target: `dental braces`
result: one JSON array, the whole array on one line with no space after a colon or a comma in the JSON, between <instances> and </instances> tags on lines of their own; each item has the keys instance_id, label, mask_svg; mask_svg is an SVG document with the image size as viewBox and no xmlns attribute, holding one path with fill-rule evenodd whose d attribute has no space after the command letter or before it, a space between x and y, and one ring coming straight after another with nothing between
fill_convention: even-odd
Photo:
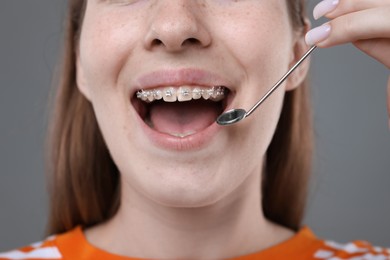
<instances>
[{"instance_id":1,"label":"dental braces","mask_svg":"<svg viewBox=\"0 0 390 260\"><path fill-rule=\"evenodd\" d=\"M208 89L205 89L196 87L192 89L191 87L181 87L177 89L173 87L169 87L162 90L161 89L147 90L140 90L136 93L136 97L141 100L147 102L152 102L156 100L162 100L170 102L181 101L188 101L192 99L198 99L202 98L206 100L218 101L222 100L225 96L226 91L225 87L221 86L215 86Z\"/></svg>"}]
</instances>

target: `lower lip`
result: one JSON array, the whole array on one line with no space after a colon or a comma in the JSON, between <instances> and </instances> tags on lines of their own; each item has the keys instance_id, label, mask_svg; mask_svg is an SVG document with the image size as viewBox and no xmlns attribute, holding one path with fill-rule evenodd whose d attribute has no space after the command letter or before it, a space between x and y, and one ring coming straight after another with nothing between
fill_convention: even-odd
<instances>
[{"instance_id":1,"label":"lower lip","mask_svg":"<svg viewBox=\"0 0 390 260\"><path fill-rule=\"evenodd\" d=\"M137 119L142 127L143 131L152 143L161 148L166 150L185 151L198 150L205 147L210 144L214 136L223 128L214 122L206 128L192 135L187 136L182 138L159 132L154 130L147 125L138 114Z\"/></svg>"}]
</instances>

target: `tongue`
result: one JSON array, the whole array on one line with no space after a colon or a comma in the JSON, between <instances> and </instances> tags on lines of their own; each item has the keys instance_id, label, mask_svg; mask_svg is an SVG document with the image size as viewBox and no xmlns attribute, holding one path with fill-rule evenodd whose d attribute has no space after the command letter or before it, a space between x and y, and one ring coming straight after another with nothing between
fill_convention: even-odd
<instances>
[{"instance_id":1,"label":"tongue","mask_svg":"<svg viewBox=\"0 0 390 260\"><path fill-rule=\"evenodd\" d=\"M213 123L219 114L219 103L202 100L196 100L198 101L178 102L171 103L161 102L153 103L150 108L150 120L154 129L160 132L176 135L182 135L184 136L192 134L204 129Z\"/></svg>"}]
</instances>

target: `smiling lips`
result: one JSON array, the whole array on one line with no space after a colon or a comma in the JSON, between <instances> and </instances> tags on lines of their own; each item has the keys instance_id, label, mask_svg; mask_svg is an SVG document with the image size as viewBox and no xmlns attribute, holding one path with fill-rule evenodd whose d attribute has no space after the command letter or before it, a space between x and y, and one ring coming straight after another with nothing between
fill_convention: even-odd
<instances>
[{"instance_id":1,"label":"smiling lips","mask_svg":"<svg viewBox=\"0 0 390 260\"><path fill-rule=\"evenodd\" d=\"M223 102L219 102L224 99L227 92L226 88L221 86L208 88L200 86L182 86L178 87L173 87L157 88L145 90L141 90L136 93L137 98L142 101L144 113L140 114L145 123L152 129L161 133L167 134L174 137L184 138L203 130L212 124L217 116L223 111Z\"/></svg>"},{"instance_id":2,"label":"smiling lips","mask_svg":"<svg viewBox=\"0 0 390 260\"><path fill-rule=\"evenodd\" d=\"M216 118L225 110L231 98L231 91L228 87L231 83L216 75L199 69L183 69L177 70L159 71L148 74L138 79L137 87L139 90L133 94L132 102L135 109L138 112L144 132L150 139L154 143L165 149L184 150L199 148L203 145L209 142L212 137L218 132L220 128L215 122Z\"/></svg>"}]
</instances>

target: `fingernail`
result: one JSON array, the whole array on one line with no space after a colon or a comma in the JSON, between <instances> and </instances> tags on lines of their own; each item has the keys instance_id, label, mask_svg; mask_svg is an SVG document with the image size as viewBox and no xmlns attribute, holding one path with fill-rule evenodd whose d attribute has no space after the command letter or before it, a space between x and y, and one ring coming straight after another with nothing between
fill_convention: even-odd
<instances>
[{"instance_id":1,"label":"fingernail","mask_svg":"<svg viewBox=\"0 0 390 260\"><path fill-rule=\"evenodd\" d=\"M326 14L332 11L336 8L339 3L339 0L325 0L316 5L313 11L313 16L316 20L320 18Z\"/></svg>"},{"instance_id":2,"label":"fingernail","mask_svg":"<svg viewBox=\"0 0 390 260\"><path fill-rule=\"evenodd\" d=\"M327 23L308 31L305 37L306 44L310 46L322 41L326 39L330 34L331 28L330 24Z\"/></svg>"}]
</instances>

